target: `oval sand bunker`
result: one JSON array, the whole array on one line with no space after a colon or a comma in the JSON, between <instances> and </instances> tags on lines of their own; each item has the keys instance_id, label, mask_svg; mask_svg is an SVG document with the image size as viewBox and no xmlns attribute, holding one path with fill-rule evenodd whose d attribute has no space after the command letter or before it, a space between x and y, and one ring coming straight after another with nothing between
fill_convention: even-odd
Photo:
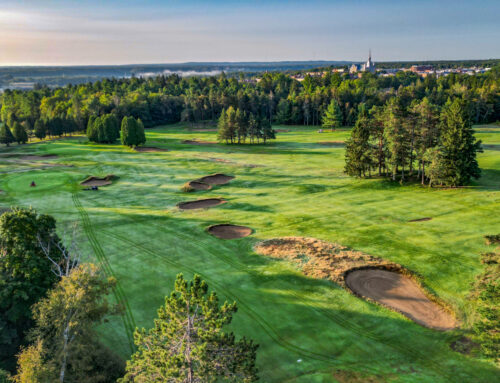
<instances>
[{"instance_id":1,"label":"oval sand bunker","mask_svg":"<svg viewBox=\"0 0 500 383\"><path fill-rule=\"evenodd\" d=\"M211 175L207 176L197 179L196 181L204 183L211 185L221 185L226 184L236 177L232 176L229 176L224 174L220 174L218 173Z\"/></svg>"},{"instance_id":2,"label":"oval sand bunker","mask_svg":"<svg viewBox=\"0 0 500 383\"><path fill-rule=\"evenodd\" d=\"M214 225L208 228L208 232L218 238L223 239L234 239L246 237L252 234L252 229L248 227L236 225L226 224L221 224L219 225Z\"/></svg>"},{"instance_id":3,"label":"oval sand bunker","mask_svg":"<svg viewBox=\"0 0 500 383\"><path fill-rule=\"evenodd\" d=\"M202 200L192 201L179 203L177 206L181 209L185 210L192 209L198 209L207 208L219 205L224 203L227 202L221 199L204 199Z\"/></svg>"},{"instance_id":4,"label":"oval sand bunker","mask_svg":"<svg viewBox=\"0 0 500 383\"><path fill-rule=\"evenodd\" d=\"M211 186L209 184L197 181L190 181L188 184L190 187L196 190L207 190L211 189Z\"/></svg>"},{"instance_id":5,"label":"oval sand bunker","mask_svg":"<svg viewBox=\"0 0 500 383\"><path fill-rule=\"evenodd\" d=\"M427 298L419 286L410 278L398 273L379 269L360 269L348 273L345 278L346 285L356 294L372 299L384 305L394 309L421 325L443 331L453 329L456 324L454 318L438 305Z\"/></svg>"}]
</instances>

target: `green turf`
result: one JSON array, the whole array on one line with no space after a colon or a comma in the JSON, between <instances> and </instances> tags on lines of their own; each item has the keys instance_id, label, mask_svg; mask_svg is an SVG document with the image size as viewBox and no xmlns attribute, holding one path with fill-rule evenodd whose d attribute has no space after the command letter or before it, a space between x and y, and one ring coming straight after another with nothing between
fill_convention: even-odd
<instances>
[{"instance_id":1,"label":"green turf","mask_svg":"<svg viewBox=\"0 0 500 383\"><path fill-rule=\"evenodd\" d=\"M429 288L455 309L466 329L470 324L473 311L468 295L474 276L480 272L479 254L487 250L483 235L500 233L500 126L478 126L478 135L488 147L478 158L484 175L472 188L438 190L412 185L403 186L379 179L357 180L343 174L343 147L318 145L322 141L344 141L350 132L318 133L317 129L298 127L279 135L275 144L248 146L197 146L181 144L186 139L215 140L215 133L190 132L183 124L146 131L149 146L168 148L170 152L138 153L118 145L94 145L79 137L0 150L0 206L30 206L57 217L60 229L75 221L79 222L82 248L89 259L100 264L106 272L116 276L119 283L114 296L125 304L127 315L115 318L100 328L103 340L124 357L130 354L130 331L136 326L151 327L156 311L172 288L176 273L182 272L188 277L199 272L223 299L236 300L240 309L231 327L240 335L246 335L259 342L258 364L263 382L334 382L339 370L352 371L380 381L417 382L491 382L498 378L498 371L491 364L450 351L449 345L461 332L442 333L421 327L394 312L357 298L330 282L306 278L290 264L256 255L251 248L257 240L283 236L308 236L336 242L401 264L418 273ZM180 188L186 181L217 172L237 176L230 184L195 193L181 193ZM218 223L231 223L249 226L256 231L251 237L229 241L214 238L205 231L206 227ZM229 203L207 210L179 211L175 206L178 202L205 197L222 197ZM97 192L83 191L77 184L89 175L103 176L108 174L118 175L118 180ZM3 153L59 153L59 159L20 164ZM408 223L412 218L433 217L431 221ZM42 169L46 163L57 163L65 166ZM32 179L38 184L36 188L28 187Z\"/></svg>"}]
</instances>

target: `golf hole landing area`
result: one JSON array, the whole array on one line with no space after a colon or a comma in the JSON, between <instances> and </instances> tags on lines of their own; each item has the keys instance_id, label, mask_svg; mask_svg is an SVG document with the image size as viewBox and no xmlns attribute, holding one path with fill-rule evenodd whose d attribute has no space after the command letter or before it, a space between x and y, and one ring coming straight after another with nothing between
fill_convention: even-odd
<instances>
[{"instance_id":1,"label":"golf hole landing area","mask_svg":"<svg viewBox=\"0 0 500 383\"><path fill-rule=\"evenodd\" d=\"M443 331L453 329L456 324L454 318L438 305L430 300L423 292L419 285L410 278L399 273L380 269L361 269L349 272L346 276L345 281L348 288L352 290L355 294L374 300L399 312L416 322L424 326Z\"/></svg>"},{"instance_id":2,"label":"golf hole landing area","mask_svg":"<svg viewBox=\"0 0 500 383\"><path fill-rule=\"evenodd\" d=\"M208 228L208 232L214 236L221 239L234 239L246 237L252 234L252 229L248 227L236 225L226 224L221 224L219 225L213 225Z\"/></svg>"},{"instance_id":3,"label":"golf hole landing area","mask_svg":"<svg viewBox=\"0 0 500 383\"><path fill-rule=\"evenodd\" d=\"M198 200L194 201L182 202L177 205L180 209L184 210L199 209L208 208L222 204L227 202L227 201L220 199L213 198L211 199L206 199Z\"/></svg>"}]
</instances>

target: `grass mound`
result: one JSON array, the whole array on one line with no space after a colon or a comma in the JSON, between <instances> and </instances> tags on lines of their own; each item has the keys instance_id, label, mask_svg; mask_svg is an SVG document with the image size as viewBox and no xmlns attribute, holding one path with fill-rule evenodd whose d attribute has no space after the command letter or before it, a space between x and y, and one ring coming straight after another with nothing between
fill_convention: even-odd
<instances>
[{"instance_id":1,"label":"grass mound","mask_svg":"<svg viewBox=\"0 0 500 383\"><path fill-rule=\"evenodd\" d=\"M156 147L136 147L133 149L137 152L167 152L168 150L169 149L165 149Z\"/></svg>"},{"instance_id":2,"label":"grass mound","mask_svg":"<svg viewBox=\"0 0 500 383\"><path fill-rule=\"evenodd\" d=\"M24 160L36 161L41 160L55 159L58 158L58 155L52 154L47 154L45 155L26 155L19 157L19 159Z\"/></svg>"},{"instance_id":3,"label":"grass mound","mask_svg":"<svg viewBox=\"0 0 500 383\"><path fill-rule=\"evenodd\" d=\"M214 198L210 198L212 199L208 199L198 200L194 201L182 202L177 205L180 209L184 210L199 209L208 208L222 204L227 202L227 201L220 199Z\"/></svg>"},{"instance_id":4,"label":"grass mound","mask_svg":"<svg viewBox=\"0 0 500 383\"><path fill-rule=\"evenodd\" d=\"M198 140L194 139L196 140L183 140L182 142L183 144L198 145L215 145L218 143L214 141L208 141Z\"/></svg>"},{"instance_id":5,"label":"grass mound","mask_svg":"<svg viewBox=\"0 0 500 383\"><path fill-rule=\"evenodd\" d=\"M104 186L112 184L112 181L117 178L116 176L112 175L107 175L107 176L100 178L101 177L90 176L80 183L83 186Z\"/></svg>"},{"instance_id":6,"label":"grass mound","mask_svg":"<svg viewBox=\"0 0 500 383\"><path fill-rule=\"evenodd\" d=\"M252 234L252 229L248 227L244 226L235 225L229 224L221 224L217 225L213 225L208 228L208 232L218 238L223 239L234 239L246 237Z\"/></svg>"},{"instance_id":7,"label":"grass mound","mask_svg":"<svg viewBox=\"0 0 500 383\"><path fill-rule=\"evenodd\" d=\"M422 218L414 219L407 221L410 222L419 222L428 221L432 220L432 217L426 217Z\"/></svg>"}]
</instances>

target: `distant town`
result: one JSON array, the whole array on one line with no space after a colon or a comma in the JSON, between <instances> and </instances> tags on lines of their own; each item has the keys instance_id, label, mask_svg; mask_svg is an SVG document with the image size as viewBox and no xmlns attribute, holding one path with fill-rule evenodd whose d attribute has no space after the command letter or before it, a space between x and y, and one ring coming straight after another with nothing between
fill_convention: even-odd
<instances>
[{"instance_id":1,"label":"distant town","mask_svg":"<svg viewBox=\"0 0 500 383\"><path fill-rule=\"evenodd\" d=\"M420 65L402 66L398 68L390 68L383 66L377 67L377 64L372 60L371 51L366 62L360 64L354 63L349 66L336 67L328 70L316 70L294 74L290 77L298 81L303 81L307 76L314 77L323 77L330 73L348 74L353 78L357 78L361 77L366 73L376 74L377 76L388 77L394 76L399 72L412 72L422 77L426 77L430 75L434 75L438 77L446 76L453 73L460 74L474 75L480 73L484 73L491 70L491 66L478 65L462 66L450 65L450 67L444 68L441 67L437 68L432 64Z\"/></svg>"}]
</instances>

